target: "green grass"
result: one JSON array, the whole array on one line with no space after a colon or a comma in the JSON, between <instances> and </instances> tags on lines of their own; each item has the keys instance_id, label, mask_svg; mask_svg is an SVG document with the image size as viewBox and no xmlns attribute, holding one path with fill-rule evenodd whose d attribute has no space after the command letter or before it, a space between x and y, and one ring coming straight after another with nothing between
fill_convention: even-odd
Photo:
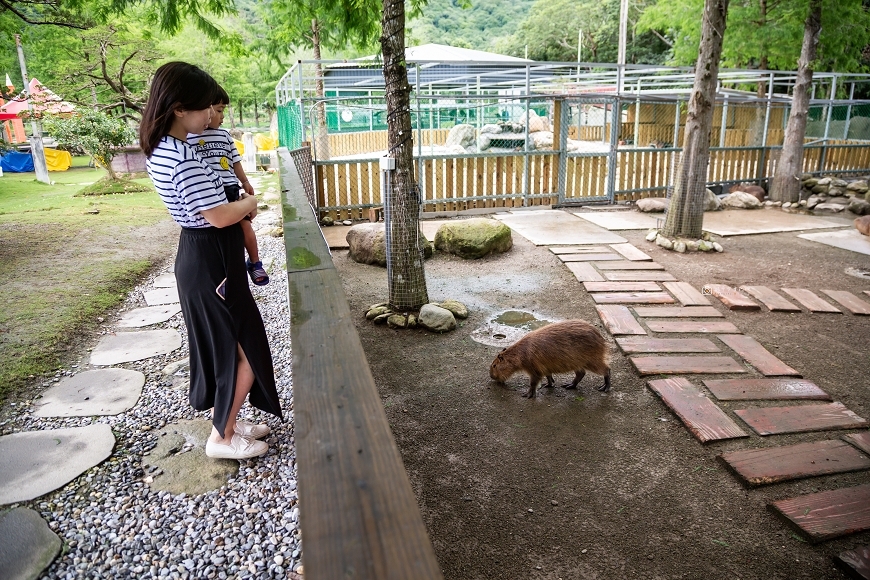
<instances>
[{"instance_id":1,"label":"green grass","mask_svg":"<svg viewBox=\"0 0 870 580\"><path fill-rule=\"evenodd\" d=\"M86 167L88 158L75 158L72 169L65 172L50 172L51 185L36 182L33 173L14 174L6 173L0 179L0 289L4 305L0 313L0 399L26 397L35 379L58 368L68 348L77 348L76 339L79 332L98 324L97 317L118 304L157 261L166 257L174 247L173 241L155 235L156 225L169 219L165 208L147 178L133 180L148 187L141 192L93 197L76 196L79 190L104 178L105 171Z\"/></svg>"}]
</instances>

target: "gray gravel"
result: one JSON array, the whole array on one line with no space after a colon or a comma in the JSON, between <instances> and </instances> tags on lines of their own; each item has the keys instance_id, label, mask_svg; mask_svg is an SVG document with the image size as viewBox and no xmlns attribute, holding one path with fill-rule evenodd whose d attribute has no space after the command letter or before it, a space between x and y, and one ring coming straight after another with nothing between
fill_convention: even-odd
<instances>
[{"instance_id":1,"label":"gray gravel","mask_svg":"<svg viewBox=\"0 0 870 580\"><path fill-rule=\"evenodd\" d=\"M266 440L270 446L268 455L241 463L239 474L219 490L194 497L153 491L144 481L141 457L156 445L156 430L180 419L208 418L208 414L194 411L189 405L186 388L173 387L186 379L186 375L164 376L163 367L188 356L186 332L180 313L165 323L150 328L177 328L183 337L182 348L169 354L117 366L141 371L147 376L142 395L136 407L117 416L74 418L36 418L28 402L16 404L11 418L0 424L0 434L105 423L111 426L118 442L110 458L61 489L23 505L36 509L65 543L59 558L45 572L43 578L61 579L134 578L285 578L302 565L292 411L291 354L283 240L265 236L260 238L261 256L274 259L267 287L251 287L265 321L273 356L278 390L285 416L283 421L244 405L241 417L269 424L273 432ZM129 295L117 316L102 322L101 334L116 332L115 322L124 311L145 306L141 291L152 290L154 278L172 270L169 262ZM44 383L45 387L88 368L87 356ZM276 221L267 213L262 221Z\"/></svg>"}]
</instances>

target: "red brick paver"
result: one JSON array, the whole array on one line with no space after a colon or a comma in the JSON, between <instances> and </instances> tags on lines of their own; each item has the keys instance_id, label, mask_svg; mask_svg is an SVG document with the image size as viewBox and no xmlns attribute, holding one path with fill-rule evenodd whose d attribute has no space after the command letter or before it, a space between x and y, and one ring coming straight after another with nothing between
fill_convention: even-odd
<instances>
[{"instance_id":1,"label":"red brick paver","mask_svg":"<svg viewBox=\"0 0 870 580\"><path fill-rule=\"evenodd\" d=\"M787 300L774 291L764 286L741 286L740 289L753 296L760 301L771 311L796 312L801 312L800 307L796 306Z\"/></svg>"},{"instance_id":2,"label":"red brick paver","mask_svg":"<svg viewBox=\"0 0 870 580\"><path fill-rule=\"evenodd\" d=\"M759 379L753 378L751 379L731 379L703 380L705 386L720 400L832 400L831 396L812 382L797 378L785 378Z\"/></svg>"},{"instance_id":3,"label":"red brick paver","mask_svg":"<svg viewBox=\"0 0 870 580\"><path fill-rule=\"evenodd\" d=\"M700 390L687 380L681 377L648 381L648 385L683 422L693 435L703 443L726 439L749 437L729 416L711 401L703 395Z\"/></svg>"},{"instance_id":4,"label":"red brick paver","mask_svg":"<svg viewBox=\"0 0 870 580\"><path fill-rule=\"evenodd\" d=\"M845 407L842 403L836 402L828 404L808 405L784 407L776 407L754 408L735 410L736 414L759 434L763 436L776 434L805 432L840 429L852 429L864 427L868 425L867 421Z\"/></svg>"},{"instance_id":5,"label":"red brick paver","mask_svg":"<svg viewBox=\"0 0 870 580\"><path fill-rule=\"evenodd\" d=\"M718 338L766 376L802 376L798 372L784 363L767 350L753 338L745 335L719 335Z\"/></svg>"},{"instance_id":6,"label":"red brick paver","mask_svg":"<svg viewBox=\"0 0 870 580\"><path fill-rule=\"evenodd\" d=\"M770 503L771 508L797 526L813 543L865 530L870 528L870 484L805 495Z\"/></svg>"},{"instance_id":7,"label":"red brick paver","mask_svg":"<svg viewBox=\"0 0 870 580\"><path fill-rule=\"evenodd\" d=\"M850 472L870 469L870 458L845 442L838 440L826 440L814 442L757 449L748 449L725 453L719 456L744 482L750 485L762 485L821 475Z\"/></svg>"}]
</instances>

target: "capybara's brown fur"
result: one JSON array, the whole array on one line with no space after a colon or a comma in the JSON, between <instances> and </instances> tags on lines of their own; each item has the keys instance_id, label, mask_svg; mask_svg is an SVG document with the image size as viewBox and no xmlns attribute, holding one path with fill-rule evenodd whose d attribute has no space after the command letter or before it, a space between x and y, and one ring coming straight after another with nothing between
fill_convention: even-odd
<instances>
[{"instance_id":1,"label":"capybara's brown fur","mask_svg":"<svg viewBox=\"0 0 870 580\"><path fill-rule=\"evenodd\" d=\"M610 368L608 362L608 350L606 342L598 330L590 324L581 320L569 320L561 322L553 323L531 332L497 355L490 368L490 378L502 383L518 372L524 372L530 376L530 388L523 396L530 398L535 398L537 386L544 376L548 378L548 386L552 386L552 374L575 371L575 380L568 388L576 388L587 370L604 376L605 382L598 390L607 391L610 387Z\"/></svg>"},{"instance_id":2,"label":"capybara's brown fur","mask_svg":"<svg viewBox=\"0 0 870 580\"><path fill-rule=\"evenodd\" d=\"M766 192L763 187L749 183L741 183L730 187L729 192L740 191L754 196L759 202L763 202L766 195Z\"/></svg>"}]
</instances>

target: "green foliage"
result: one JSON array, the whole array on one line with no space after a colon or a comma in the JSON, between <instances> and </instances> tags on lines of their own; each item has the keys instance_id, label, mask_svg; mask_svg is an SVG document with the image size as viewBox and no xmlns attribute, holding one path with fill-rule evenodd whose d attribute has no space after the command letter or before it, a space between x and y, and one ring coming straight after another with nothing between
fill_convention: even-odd
<instances>
[{"instance_id":1,"label":"green foliage","mask_svg":"<svg viewBox=\"0 0 870 580\"><path fill-rule=\"evenodd\" d=\"M419 15L409 20L408 25L409 45L435 43L471 49L491 51L495 50L499 42L503 42L514 33L521 22L525 19L534 0L518 0L511 2L500 0L474 0L469 7L455 0L431 0L422 9Z\"/></svg>"},{"instance_id":2,"label":"green foliage","mask_svg":"<svg viewBox=\"0 0 870 580\"><path fill-rule=\"evenodd\" d=\"M51 116L46 119L45 128L60 144L70 148L80 149L91 155L105 167L109 169L111 160L114 155L114 148L130 144L136 137L136 132L122 120L111 117L104 113L93 109L86 109L79 114L68 117Z\"/></svg>"}]
</instances>

